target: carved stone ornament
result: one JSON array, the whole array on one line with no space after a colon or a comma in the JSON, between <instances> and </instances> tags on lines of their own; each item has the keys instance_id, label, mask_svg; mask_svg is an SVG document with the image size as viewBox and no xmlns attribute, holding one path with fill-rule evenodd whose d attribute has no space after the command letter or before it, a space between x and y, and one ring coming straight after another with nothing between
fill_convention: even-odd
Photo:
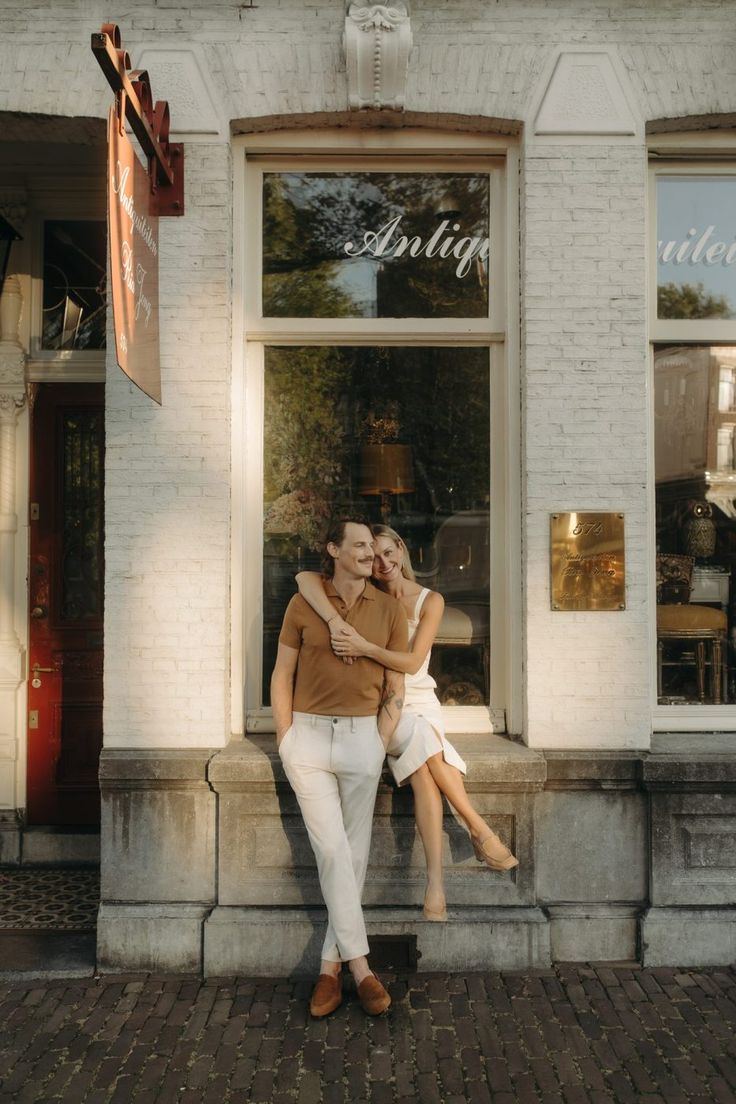
<instances>
[{"instance_id":1,"label":"carved stone ornament","mask_svg":"<svg viewBox=\"0 0 736 1104\"><path fill-rule=\"evenodd\" d=\"M405 100L409 53L412 45L409 5L406 1L389 5L356 3L348 0L344 38L347 67L349 105L351 109L384 109L403 110Z\"/></svg>"},{"instance_id":2,"label":"carved stone ornament","mask_svg":"<svg viewBox=\"0 0 736 1104\"><path fill-rule=\"evenodd\" d=\"M0 302L0 416L8 417L15 414L25 403L25 358L23 350L18 339L18 329L22 305L22 297L19 280L14 274L6 278Z\"/></svg>"},{"instance_id":3,"label":"carved stone ornament","mask_svg":"<svg viewBox=\"0 0 736 1104\"><path fill-rule=\"evenodd\" d=\"M607 48L562 49L556 60L536 115L533 132L538 135L586 136L611 135L634 135L637 131L637 122L630 105L633 98L628 77L615 52Z\"/></svg>"}]
</instances>

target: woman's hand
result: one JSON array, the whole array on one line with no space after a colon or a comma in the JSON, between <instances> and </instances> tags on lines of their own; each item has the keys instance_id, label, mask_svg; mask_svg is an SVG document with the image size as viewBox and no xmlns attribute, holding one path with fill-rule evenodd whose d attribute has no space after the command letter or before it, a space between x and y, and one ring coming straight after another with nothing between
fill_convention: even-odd
<instances>
[{"instance_id":1,"label":"woman's hand","mask_svg":"<svg viewBox=\"0 0 736 1104\"><path fill-rule=\"evenodd\" d=\"M351 626L343 621L341 627L336 631L332 631L336 621L331 621L330 624L332 648L336 655L352 660L352 658L368 655L370 644Z\"/></svg>"},{"instance_id":2,"label":"woman's hand","mask_svg":"<svg viewBox=\"0 0 736 1104\"><path fill-rule=\"evenodd\" d=\"M331 638L330 642L334 652L337 656L341 657L344 663L348 665L353 664L353 658L348 655L342 655L337 650L335 646L337 640L341 638L344 631L350 632L351 630L349 625L338 613L331 617L327 623Z\"/></svg>"}]
</instances>

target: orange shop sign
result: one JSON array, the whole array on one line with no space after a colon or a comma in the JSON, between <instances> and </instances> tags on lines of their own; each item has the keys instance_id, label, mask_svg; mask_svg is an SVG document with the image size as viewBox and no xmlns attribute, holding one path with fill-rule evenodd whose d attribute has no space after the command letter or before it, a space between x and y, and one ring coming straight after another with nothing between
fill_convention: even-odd
<instances>
[{"instance_id":1,"label":"orange shop sign","mask_svg":"<svg viewBox=\"0 0 736 1104\"><path fill-rule=\"evenodd\" d=\"M155 401L161 404L158 281L159 219L149 214L150 184L149 177L125 132L114 106L108 118L108 211L112 298L117 363L133 382Z\"/></svg>"}]
</instances>

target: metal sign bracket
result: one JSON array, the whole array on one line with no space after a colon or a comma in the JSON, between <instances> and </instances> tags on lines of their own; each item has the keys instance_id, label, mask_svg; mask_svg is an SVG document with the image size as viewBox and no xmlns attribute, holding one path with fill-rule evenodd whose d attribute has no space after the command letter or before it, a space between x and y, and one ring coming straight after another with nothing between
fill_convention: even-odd
<instances>
[{"instance_id":1,"label":"metal sign bracket","mask_svg":"<svg viewBox=\"0 0 736 1104\"><path fill-rule=\"evenodd\" d=\"M150 188L149 215L180 216L184 214L184 150L183 143L169 143L170 118L168 101L159 101L154 104L149 76L146 70L132 70L130 56L122 46L119 26L108 22L102 26L101 31L91 35L91 48L116 97L120 126L127 119L147 159Z\"/></svg>"}]
</instances>

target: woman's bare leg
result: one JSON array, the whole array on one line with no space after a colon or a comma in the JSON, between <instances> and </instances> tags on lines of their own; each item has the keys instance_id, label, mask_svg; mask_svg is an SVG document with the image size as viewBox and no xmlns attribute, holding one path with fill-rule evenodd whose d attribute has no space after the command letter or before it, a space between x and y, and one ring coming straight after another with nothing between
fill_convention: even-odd
<instances>
[{"instance_id":1,"label":"woman's bare leg","mask_svg":"<svg viewBox=\"0 0 736 1104\"><path fill-rule=\"evenodd\" d=\"M432 910L441 911L445 905L442 853L443 804L441 794L426 763L410 776L410 780L414 794L415 812L415 819L424 850L427 869L427 890L424 904Z\"/></svg>"},{"instance_id":2,"label":"woman's bare leg","mask_svg":"<svg viewBox=\"0 0 736 1104\"><path fill-rule=\"evenodd\" d=\"M475 810L465 789L462 773L456 768L445 762L442 752L427 759L426 765L440 793L444 795L465 823L473 839L478 841L489 834L489 828L481 815Z\"/></svg>"}]
</instances>

